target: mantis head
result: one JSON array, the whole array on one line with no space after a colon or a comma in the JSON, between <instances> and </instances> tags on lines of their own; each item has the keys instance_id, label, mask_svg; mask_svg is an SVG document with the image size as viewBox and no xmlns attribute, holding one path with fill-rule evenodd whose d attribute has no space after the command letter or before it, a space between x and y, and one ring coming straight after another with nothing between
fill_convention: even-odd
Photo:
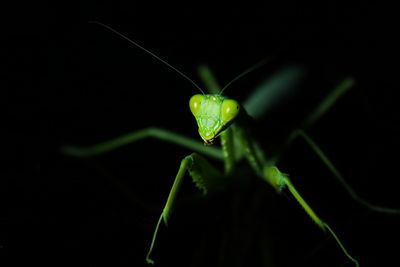
<instances>
[{"instance_id":1,"label":"mantis head","mask_svg":"<svg viewBox=\"0 0 400 267\"><path fill-rule=\"evenodd\" d=\"M197 94L192 96L189 102L190 109L197 121L199 133L205 144L212 144L217 137L232 123L233 123L240 111L240 106L238 102L232 99L226 98L220 95L210 94L205 95Z\"/></svg>"}]
</instances>

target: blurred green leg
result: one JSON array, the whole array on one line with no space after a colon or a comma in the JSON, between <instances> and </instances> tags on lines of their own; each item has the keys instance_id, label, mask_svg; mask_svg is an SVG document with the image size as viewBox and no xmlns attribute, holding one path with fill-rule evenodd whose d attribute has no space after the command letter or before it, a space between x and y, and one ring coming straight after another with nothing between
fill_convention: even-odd
<instances>
[{"instance_id":1,"label":"blurred green leg","mask_svg":"<svg viewBox=\"0 0 400 267\"><path fill-rule=\"evenodd\" d=\"M358 195L354 190L347 182L339 171L328 157L316 143L316 142L312 140L310 136L308 136L306 132L301 130L294 131L290 138L290 142L297 138L302 138L310 147L313 151L321 160L330 171L340 184L343 186L350 196L352 198L357 202L369 209L376 212L391 214L400 214L400 209L388 208L372 204Z\"/></svg>"},{"instance_id":2,"label":"blurred green leg","mask_svg":"<svg viewBox=\"0 0 400 267\"><path fill-rule=\"evenodd\" d=\"M61 152L66 155L77 157L90 157L100 155L114 150L129 144L135 142L148 138L152 138L164 141L178 145L217 159L222 160L223 158L222 152L217 148L209 146L205 146L202 142L186 137L180 134L159 128L147 128L126 134L116 138L101 143L86 147L72 146L65 146L61 147Z\"/></svg>"},{"instance_id":3,"label":"blurred green leg","mask_svg":"<svg viewBox=\"0 0 400 267\"><path fill-rule=\"evenodd\" d=\"M340 98L352 88L354 84L354 80L351 78L346 78L332 91L325 97L311 113L306 119L304 123L303 128L307 128L311 126L317 122L318 120L322 118L324 114L330 110Z\"/></svg>"}]
</instances>

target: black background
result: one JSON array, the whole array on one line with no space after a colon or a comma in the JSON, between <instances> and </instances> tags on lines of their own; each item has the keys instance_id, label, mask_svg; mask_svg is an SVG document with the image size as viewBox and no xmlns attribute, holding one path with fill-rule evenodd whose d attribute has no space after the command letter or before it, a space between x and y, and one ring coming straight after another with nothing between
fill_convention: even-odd
<instances>
[{"instance_id":1,"label":"black background","mask_svg":"<svg viewBox=\"0 0 400 267\"><path fill-rule=\"evenodd\" d=\"M96 20L113 27L155 53L199 83L195 67L205 62L213 69L221 84L225 84L248 67L266 57L274 57L272 62L236 82L225 93L241 101L271 72L286 64L299 64L307 70L307 77L295 97L285 100L255 126L255 134L267 151L278 146L291 129L297 126L320 100L345 77L353 77L357 84L323 119L309 129L309 133L321 146L360 195L374 203L391 207L400 207L400 198L396 187L399 143L398 101L395 95L398 88L398 30L393 7L368 5L360 1L342 4L331 1L309 5L286 1L216 5L204 3L188 4L121 2L86 2L59 4L20 3L2 9L1 59L3 67L1 83L2 153L4 157L1 178L0 242L1 266L19 266L29 264L60 266L142 266L156 221L161 211L181 159L191 151L155 140L147 140L90 160L69 158L59 153L59 148L66 144L88 145L145 127L158 126L198 138L196 126L187 107L190 96L197 92L190 83L142 51L105 29L87 21ZM324 219L336 230L350 252L365 266L398 266L399 217L369 212L351 199L303 142L297 141L284 155L280 168L288 172L305 197ZM218 254L219 230L231 223L226 211L231 206L230 199L236 199L228 193L207 200L191 199L197 192L188 181L169 229L163 227L153 255L159 265L170 266L181 264L188 266L217 265L216 255L234 259L237 266L262 265L257 252L240 255ZM246 229L263 229L263 221L268 221L272 238L276 243L273 261L276 266L341 266L346 260L331 238L318 230L290 196L284 195L261 199L262 203L273 201L273 208L260 204L260 216L242 221ZM252 192L263 185L250 177L249 187L240 200L242 211L250 210ZM206 250L195 247L206 239Z\"/></svg>"}]
</instances>

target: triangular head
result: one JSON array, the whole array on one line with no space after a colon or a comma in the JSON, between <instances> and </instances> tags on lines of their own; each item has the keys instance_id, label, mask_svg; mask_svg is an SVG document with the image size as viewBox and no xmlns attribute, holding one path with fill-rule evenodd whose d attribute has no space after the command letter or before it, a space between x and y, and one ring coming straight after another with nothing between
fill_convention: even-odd
<instances>
[{"instance_id":1,"label":"triangular head","mask_svg":"<svg viewBox=\"0 0 400 267\"><path fill-rule=\"evenodd\" d=\"M217 137L230 125L235 121L240 112L241 108L239 104L236 100L230 99L217 94L197 94L192 96L189 102L190 109L197 121L199 134L206 144L212 144Z\"/></svg>"}]
</instances>

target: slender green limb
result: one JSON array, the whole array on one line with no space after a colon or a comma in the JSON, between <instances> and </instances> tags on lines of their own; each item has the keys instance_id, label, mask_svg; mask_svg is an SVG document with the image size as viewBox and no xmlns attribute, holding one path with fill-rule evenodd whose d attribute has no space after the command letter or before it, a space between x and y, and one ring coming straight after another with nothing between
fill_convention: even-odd
<instances>
[{"instance_id":1,"label":"slender green limb","mask_svg":"<svg viewBox=\"0 0 400 267\"><path fill-rule=\"evenodd\" d=\"M279 191L286 187L287 187L289 191L310 217L324 232L327 231L331 234L347 258L351 260L355 265L356 267L360 267L358 261L350 255L339 238L329 225L320 219L317 215L300 194L295 187L287 175L280 172L277 167L273 166L271 167L265 167L264 172L265 176L270 183Z\"/></svg>"},{"instance_id":2,"label":"slender green limb","mask_svg":"<svg viewBox=\"0 0 400 267\"><path fill-rule=\"evenodd\" d=\"M187 171L190 175L197 188L198 188L205 194L210 191L221 189L222 184L224 184L224 179L217 179L221 177L221 173L215 168L204 158L196 153L193 153L186 157L182 160L165 205L155 228L149 250L146 257L147 263L154 264L154 262L151 258L151 256L158 233L161 222L164 222L165 225L168 225L169 218L177 200L178 194Z\"/></svg>"},{"instance_id":3,"label":"slender green limb","mask_svg":"<svg viewBox=\"0 0 400 267\"><path fill-rule=\"evenodd\" d=\"M150 256L153 250L157 237L160 225L162 220L168 226L168 220L177 198L178 192L182 184L185 174L186 170L190 169L193 164L193 159L190 155L182 160L177 174L172 187L168 196L168 199L156 225L153 235L149 250L146 256L146 262L150 264L154 264L154 260L152 260Z\"/></svg>"},{"instance_id":4,"label":"slender green limb","mask_svg":"<svg viewBox=\"0 0 400 267\"><path fill-rule=\"evenodd\" d=\"M168 221L170 214L171 211L176 201L177 196L185 175L186 170L190 169L192 167L193 163L193 158L190 156L186 157L182 160L182 161L172 187L162 214L163 216L163 220L166 225L168 225Z\"/></svg>"},{"instance_id":5,"label":"slender green limb","mask_svg":"<svg viewBox=\"0 0 400 267\"><path fill-rule=\"evenodd\" d=\"M232 174L235 164L235 150L233 137L233 133L231 129L226 129L220 136L222 152L224 157L224 164L225 174L228 175Z\"/></svg>"},{"instance_id":6,"label":"slender green limb","mask_svg":"<svg viewBox=\"0 0 400 267\"><path fill-rule=\"evenodd\" d=\"M263 171L264 173L264 178L279 192L287 187L290 192L297 201L310 217L321 229L325 231L324 223L316 214L308 204L302 197L293 184L290 180L287 174L281 173L276 166L266 166Z\"/></svg>"},{"instance_id":7,"label":"slender green limb","mask_svg":"<svg viewBox=\"0 0 400 267\"><path fill-rule=\"evenodd\" d=\"M325 231L325 224L316 214L313 210L303 198L299 193L292 183L288 177L289 176L284 175L283 177L284 181L283 181L293 196L303 208L306 212L311 218L319 227Z\"/></svg>"},{"instance_id":8,"label":"slender green limb","mask_svg":"<svg viewBox=\"0 0 400 267\"><path fill-rule=\"evenodd\" d=\"M171 211L175 204L177 198L178 192L185 176L185 172L188 171L191 177L197 188L199 188L205 195L208 191L212 191L219 188L220 183L218 179L221 175L219 171L215 168L204 158L196 153L192 153L191 155L186 157L182 160L177 174L170 192L165 206L163 210L163 219L165 224L168 225L168 220L170 216Z\"/></svg>"},{"instance_id":9,"label":"slender green limb","mask_svg":"<svg viewBox=\"0 0 400 267\"><path fill-rule=\"evenodd\" d=\"M150 247L146 256L146 262L149 264L154 265L155 261L151 259L151 254L153 250L154 245L156 240L158 231L161 223L163 220L163 213L162 213L159 218L158 223L157 221L156 227L154 231Z\"/></svg>"},{"instance_id":10,"label":"slender green limb","mask_svg":"<svg viewBox=\"0 0 400 267\"><path fill-rule=\"evenodd\" d=\"M339 246L348 259L349 259L354 263L356 267L358 267L360 266L358 261L348 253L347 249L344 246L341 241L333 230L327 223L323 222L324 226L330 233L332 235L336 242Z\"/></svg>"},{"instance_id":11,"label":"slender green limb","mask_svg":"<svg viewBox=\"0 0 400 267\"><path fill-rule=\"evenodd\" d=\"M354 84L354 80L351 78L346 78L332 91L328 94L303 122L302 129L308 128L314 124L326 114L341 97L352 88ZM277 163L280 159L284 151L291 145L293 140L297 133L300 129L295 129L289 136L286 142L282 148L274 157L273 161Z\"/></svg>"},{"instance_id":12,"label":"slender green limb","mask_svg":"<svg viewBox=\"0 0 400 267\"><path fill-rule=\"evenodd\" d=\"M332 108L332 107L339 99L341 97L352 88L354 84L354 80L351 78L346 78L327 96L320 103L314 110L306 119L303 127L308 127L314 124L328 111Z\"/></svg>"},{"instance_id":13,"label":"slender green limb","mask_svg":"<svg viewBox=\"0 0 400 267\"><path fill-rule=\"evenodd\" d=\"M301 130L296 130L289 139L292 142L295 138L300 137L306 142L321 160L334 176L337 180L354 200L369 209L376 212L391 214L400 214L400 209L389 208L376 205L369 202L358 195L347 182L339 171L332 162L317 144L309 137L305 131Z\"/></svg>"},{"instance_id":14,"label":"slender green limb","mask_svg":"<svg viewBox=\"0 0 400 267\"><path fill-rule=\"evenodd\" d=\"M88 147L66 146L61 148L62 153L70 156L81 157L88 157L100 155L111 151L131 143L147 138L153 138L176 144L198 152L218 160L222 160L223 158L222 152L217 148L208 146L204 146L204 144L196 140L184 136L174 132L159 128L146 128L141 130L129 133L111 140Z\"/></svg>"},{"instance_id":15,"label":"slender green limb","mask_svg":"<svg viewBox=\"0 0 400 267\"><path fill-rule=\"evenodd\" d=\"M295 129L290 135L282 150L274 157L273 162L276 163L280 158L284 150L292 144L295 139L299 137L306 141L306 142L322 161L325 165L353 199L357 202L371 210L377 212L389 214L400 214L400 209L389 208L376 205L369 202L359 196L346 181L342 175L316 143L301 129ZM317 122L325 113L329 111L332 107L340 98L353 87L355 81L351 78L346 78L327 96L324 99L305 120L303 127L306 128Z\"/></svg>"}]
</instances>

